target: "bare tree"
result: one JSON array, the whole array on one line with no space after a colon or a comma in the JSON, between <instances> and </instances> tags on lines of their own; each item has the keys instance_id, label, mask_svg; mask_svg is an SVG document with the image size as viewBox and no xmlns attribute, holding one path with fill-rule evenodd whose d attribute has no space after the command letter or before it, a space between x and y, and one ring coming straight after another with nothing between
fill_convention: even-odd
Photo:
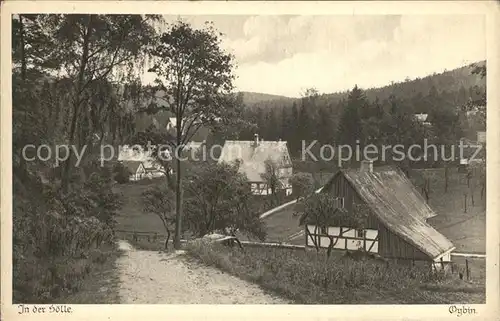
<instances>
[{"instance_id":1,"label":"bare tree","mask_svg":"<svg viewBox=\"0 0 500 321\"><path fill-rule=\"evenodd\" d=\"M265 183L266 188L271 194L275 204L280 204L280 196L278 192L283 189L284 186L281 177L279 164L275 161L271 159L268 159L264 162L265 166L265 172L261 176Z\"/></svg>"}]
</instances>

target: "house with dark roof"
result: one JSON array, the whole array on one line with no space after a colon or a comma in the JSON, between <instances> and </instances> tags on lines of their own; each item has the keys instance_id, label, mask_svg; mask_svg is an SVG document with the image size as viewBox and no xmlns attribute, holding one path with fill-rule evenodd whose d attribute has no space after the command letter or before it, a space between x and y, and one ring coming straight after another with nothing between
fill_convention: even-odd
<instances>
[{"instance_id":1,"label":"house with dark roof","mask_svg":"<svg viewBox=\"0 0 500 321\"><path fill-rule=\"evenodd\" d=\"M129 175L129 179L132 181L137 181L142 179L146 177L146 170L144 166L143 162L140 161L126 160L125 161L121 161L122 165L128 170L130 177Z\"/></svg>"},{"instance_id":2,"label":"house with dark roof","mask_svg":"<svg viewBox=\"0 0 500 321\"><path fill-rule=\"evenodd\" d=\"M437 268L442 267L444 263L451 261L451 253L456 247L444 236L427 223L427 219L437 216L401 170L394 166L384 166L373 168L373 163L364 160L359 169L340 169L323 188L320 193L328 193L337 200L338 208L334 211L340 211L348 215L331 215L336 218L329 222L327 226L318 226L306 213L300 218L305 230L306 246L312 246L329 247L331 236L336 240L333 249L344 250L361 250L378 255L384 258L415 262L422 261L426 262ZM367 210L366 222L362 228L353 225L349 217L354 212L357 205L364 206Z\"/></svg>"},{"instance_id":3,"label":"house with dark roof","mask_svg":"<svg viewBox=\"0 0 500 321\"><path fill-rule=\"evenodd\" d=\"M240 160L240 172L246 175L250 183L251 192L255 195L270 195L272 191L264 177L268 171L272 171L280 182L279 189L283 191L289 196L292 192L292 188L289 180L293 173L291 158L286 141L262 141L256 133L253 141L226 141L219 156L218 163L222 162L231 163L237 160ZM269 164L270 163L274 164L271 170Z\"/></svg>"}]
</instances>

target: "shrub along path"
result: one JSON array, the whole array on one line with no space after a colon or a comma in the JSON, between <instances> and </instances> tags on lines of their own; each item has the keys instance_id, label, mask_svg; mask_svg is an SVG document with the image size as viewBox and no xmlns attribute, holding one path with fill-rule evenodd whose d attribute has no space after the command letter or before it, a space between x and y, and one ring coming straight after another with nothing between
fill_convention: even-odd
<instances>
[{"instance_id":1,"label":"shrub along path","mask_svg":"<svg viewBox=\"0 0 500 321\"><path fill-rule=\"evenodd\" d=\"M120 241L119 245L124 254L118 261L118 265L120 277L120 303L131 304L264 304L287 304L285 300L267 294L259 287L211 267L205 266L197 262L189 261L181 252L169 253L136 250L127 241Z\"/></svg>"}]
</instances>

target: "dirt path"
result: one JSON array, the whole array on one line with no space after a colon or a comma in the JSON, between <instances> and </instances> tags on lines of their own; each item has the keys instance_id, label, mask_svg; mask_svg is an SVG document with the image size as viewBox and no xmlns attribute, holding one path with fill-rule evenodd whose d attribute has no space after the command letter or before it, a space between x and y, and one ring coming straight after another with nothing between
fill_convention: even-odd
<instances>
[{"instance_id":1,"label":"dirt path","mask_svg":"<svg viewBox=\"0 0 500 321\"><path fill-rule=\"evenodd\" d=\"M119 246L125 253L118 261L120 276L120 302L127 304L152 304L156 303L167 304L287 304L286 300L268 295L259 287L213 268L194 263L188 262L181 252L175 253L161 253L154 251L145 251L135 250L127 241L120 241Z\"/></svg>"}]
</instances>

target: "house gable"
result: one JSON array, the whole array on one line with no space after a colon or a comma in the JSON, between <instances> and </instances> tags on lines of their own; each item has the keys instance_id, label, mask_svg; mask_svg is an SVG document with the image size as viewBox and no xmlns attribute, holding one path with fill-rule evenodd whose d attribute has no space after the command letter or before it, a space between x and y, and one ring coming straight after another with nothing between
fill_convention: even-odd
<instances>
[{"instance_id":1,"label":"house gable","mask_svg":"<svg viewBox=\"0 0 500 321\"><path fill-rule=\"evenodd\" d=\"M254 141L226 141L223 147L218 162L230 163L240 159L240 172L245 174L250 182L254 183L265 182L261 175L266 172L266 167L265 163L267 160L271 160L277 163L279 169L289 169L288 171L282 172L284 177L290 177L292 174L292 164L286 141L260 141L256 146Z\"/></svg>"},{"instance_id":2,"label":"house gable","mask_svg":"<svg viewBox=\"0 0 500 321\"><path fill-rule=\"evenodd\" d=\"M416 192L404 175L394 167L386 167L375 173L369 173L350 170L340 170L325 186L321 192L331 193L336 197L343 197L345 209L352 214L353 204L364 204L368 206L369 212L366 228L379 230L379 254L388 257L422 259L434 259L447 252L451 251L454 247L445 237L425 222L428 215L427 211L431 209L415 202L424 202L421 197L398 195L402 191L394 189L394 185L389 182L393 179L404 193L409 194L409 190ZM345 222L336 222L339 227L345 226ZM400 184L407 184L405 188ZM413 212L420 210L417 214Z\"/></svg>"}]
</instances>

